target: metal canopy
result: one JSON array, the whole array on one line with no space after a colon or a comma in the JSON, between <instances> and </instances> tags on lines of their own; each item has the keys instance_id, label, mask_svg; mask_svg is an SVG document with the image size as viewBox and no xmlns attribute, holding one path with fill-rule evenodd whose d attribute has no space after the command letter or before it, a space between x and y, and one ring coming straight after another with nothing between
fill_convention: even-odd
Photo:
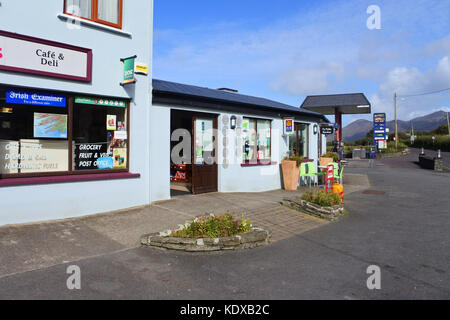
<instances>
[{"instance_id":1,"label":"metal canopy","mask_svg":"<svg viewBox=\"0 0 450 320\"><path fill-rule=\"evenodd\" d=\"M351 94L322 95L312 96L308 96L302 104L301 109L303 109L315 112L326 115L335 115L336 111L342 114L371 114L371 105L365 95L361 93L355 93Z\"/></svg>"}]
</instances>

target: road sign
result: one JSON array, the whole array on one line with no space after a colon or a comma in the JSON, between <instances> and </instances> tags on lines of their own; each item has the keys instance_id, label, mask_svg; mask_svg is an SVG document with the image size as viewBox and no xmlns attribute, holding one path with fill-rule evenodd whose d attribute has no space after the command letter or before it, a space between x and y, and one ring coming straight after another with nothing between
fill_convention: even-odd
<instances>
[{"instance_id":1,"label":"road sign","mask_svg":"<svg viewBox=\"0 0 450 320\"><path fill-rule=\"evenodd\" d=\"M386 126L386 114L384 113L376 113L373 117L374 142L374 144L377 150L381 149L385 149L387 146L387 134L388 130Z\"/></svg>"},{"instance_id":2,"label":"road sign","mask_svg":"<svg viewBox=\"0 0 450 320\"><path fill-rule=\"evenodd\" d=\"M330 135L334 133L334 128L332 126L326 125L328 126L321 126L320 131L321 129L321 134L326 135Z\"/></svg>"}]
</instances>

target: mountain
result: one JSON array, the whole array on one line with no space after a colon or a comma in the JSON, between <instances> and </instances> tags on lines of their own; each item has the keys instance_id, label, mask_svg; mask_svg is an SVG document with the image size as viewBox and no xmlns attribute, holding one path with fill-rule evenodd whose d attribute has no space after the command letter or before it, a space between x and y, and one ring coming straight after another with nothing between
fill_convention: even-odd
<instances>
[{"instance_id":1,"label":"mountain","mask_svg":"<svg viewBox=\"0 0 450 320\"><path fill-rule=\"evenodd\" d=\"M428 115L420 117L415 118L409 121L398 120L398 130L401 132L406 132L411 130L411 121L415 131L430 131L436 129L440 126L447 123L447 117L446 112L442 111L438 111ZM346 126L343 130L343 140L347 142L352 142L361 138L364 138L369 131L373 129L373 122L366 120L357 120ZM391 121L387 122L387 126L390 130L390 132L395 132L395 121Z\"/></svg>"}]
</instances>

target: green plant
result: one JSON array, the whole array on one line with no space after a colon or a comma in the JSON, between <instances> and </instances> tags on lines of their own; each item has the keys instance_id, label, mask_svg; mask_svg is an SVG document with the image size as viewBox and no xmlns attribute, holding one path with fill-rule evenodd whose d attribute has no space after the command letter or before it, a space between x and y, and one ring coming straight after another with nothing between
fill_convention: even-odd
<instances>
[{"instance_id":1,"label":"green plant","mask_svg":"<svg viewBox=\"0 0 450 320\"><path fill-rule=\"evenodd\" d=\"M297 165L297 166L301 166L300 165L305 159L304 157L300 156L290 155L289 157L285 157L284 160L295 161L296 161Z\"/></svg>"},{"instance_id":2,"label":"green plant","mask_svg":"<svg viewBox=\"0 0 450 320\"><path fill-rule=\"evenodd\" d=\"M422 136L417 136L412 147L418 148L422 148L423 147L426 149L436 150L440 149L442 151L446 152L450 152L450 136L446 135L434 135L435 138L433 142L433 140L431 135L426 135Z\"/></svg>"},{"instance_id":3,"label":"green plant","mask_svg":"<svg viewBox=\"0 0 450 320\"><path fill-rule=\"evenodd\" d=\"M230 214L206 217L197 217L189 224L180 230L172 232L171 237L188 238L221 238L249 232L252 227L251 221L247 219L242 214L241 220L237 220Z\"/></svg>"},{"instance_id":4,"label":"green plant","mask_svg":"<svg viewBox=\"0 0 450 320\"><path fill-rule=\"evenodd\" d=\"M333 162L337 162L338 160L338 155L336 153L330 152L325 153L327 154L322 155L322 157L329 158L333 158Z\"/></svg>"},{"instance_id":5,"label":"green plant","mask_svg":"<svg viewBox=\"0 0 450 320\"><path fill-rule=\"evenodd\" d=\"M324 207L329 207L337 205L339 205L342 203L340 195L336 194L330 193L327 194L325 191L321 190L314 190L316 191L312 191L304 193L301 197L302 200L310 202L318 205Z\"/></svg>"}]
</instances>

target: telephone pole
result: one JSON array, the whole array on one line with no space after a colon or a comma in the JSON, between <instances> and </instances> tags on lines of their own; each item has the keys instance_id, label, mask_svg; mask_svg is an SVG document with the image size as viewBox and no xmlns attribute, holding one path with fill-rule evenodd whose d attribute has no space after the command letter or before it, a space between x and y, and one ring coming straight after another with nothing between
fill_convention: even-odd
<instances>
[{"instance_id":1,"label":"telephone pole","mask_svg":"<svg viewBox=\"0 0 450 320\"><path fill-rule=\"evenodd\" d=\"M398 130L397 113L397 93L395 93L394 96L395 114L395 148L397 151L398 147Z\"/></svg>"},{"instance_id":2,"label":"telephone pole","mask_svg":"<svg viewBox=\"0 0 450 320\"><path fill-rule=\"evenodd\" d=\"M449 112L447 112L447 117L448 129L449 137L450 135L450 125L449 116Z\"/></svg>"}]
</instances>

